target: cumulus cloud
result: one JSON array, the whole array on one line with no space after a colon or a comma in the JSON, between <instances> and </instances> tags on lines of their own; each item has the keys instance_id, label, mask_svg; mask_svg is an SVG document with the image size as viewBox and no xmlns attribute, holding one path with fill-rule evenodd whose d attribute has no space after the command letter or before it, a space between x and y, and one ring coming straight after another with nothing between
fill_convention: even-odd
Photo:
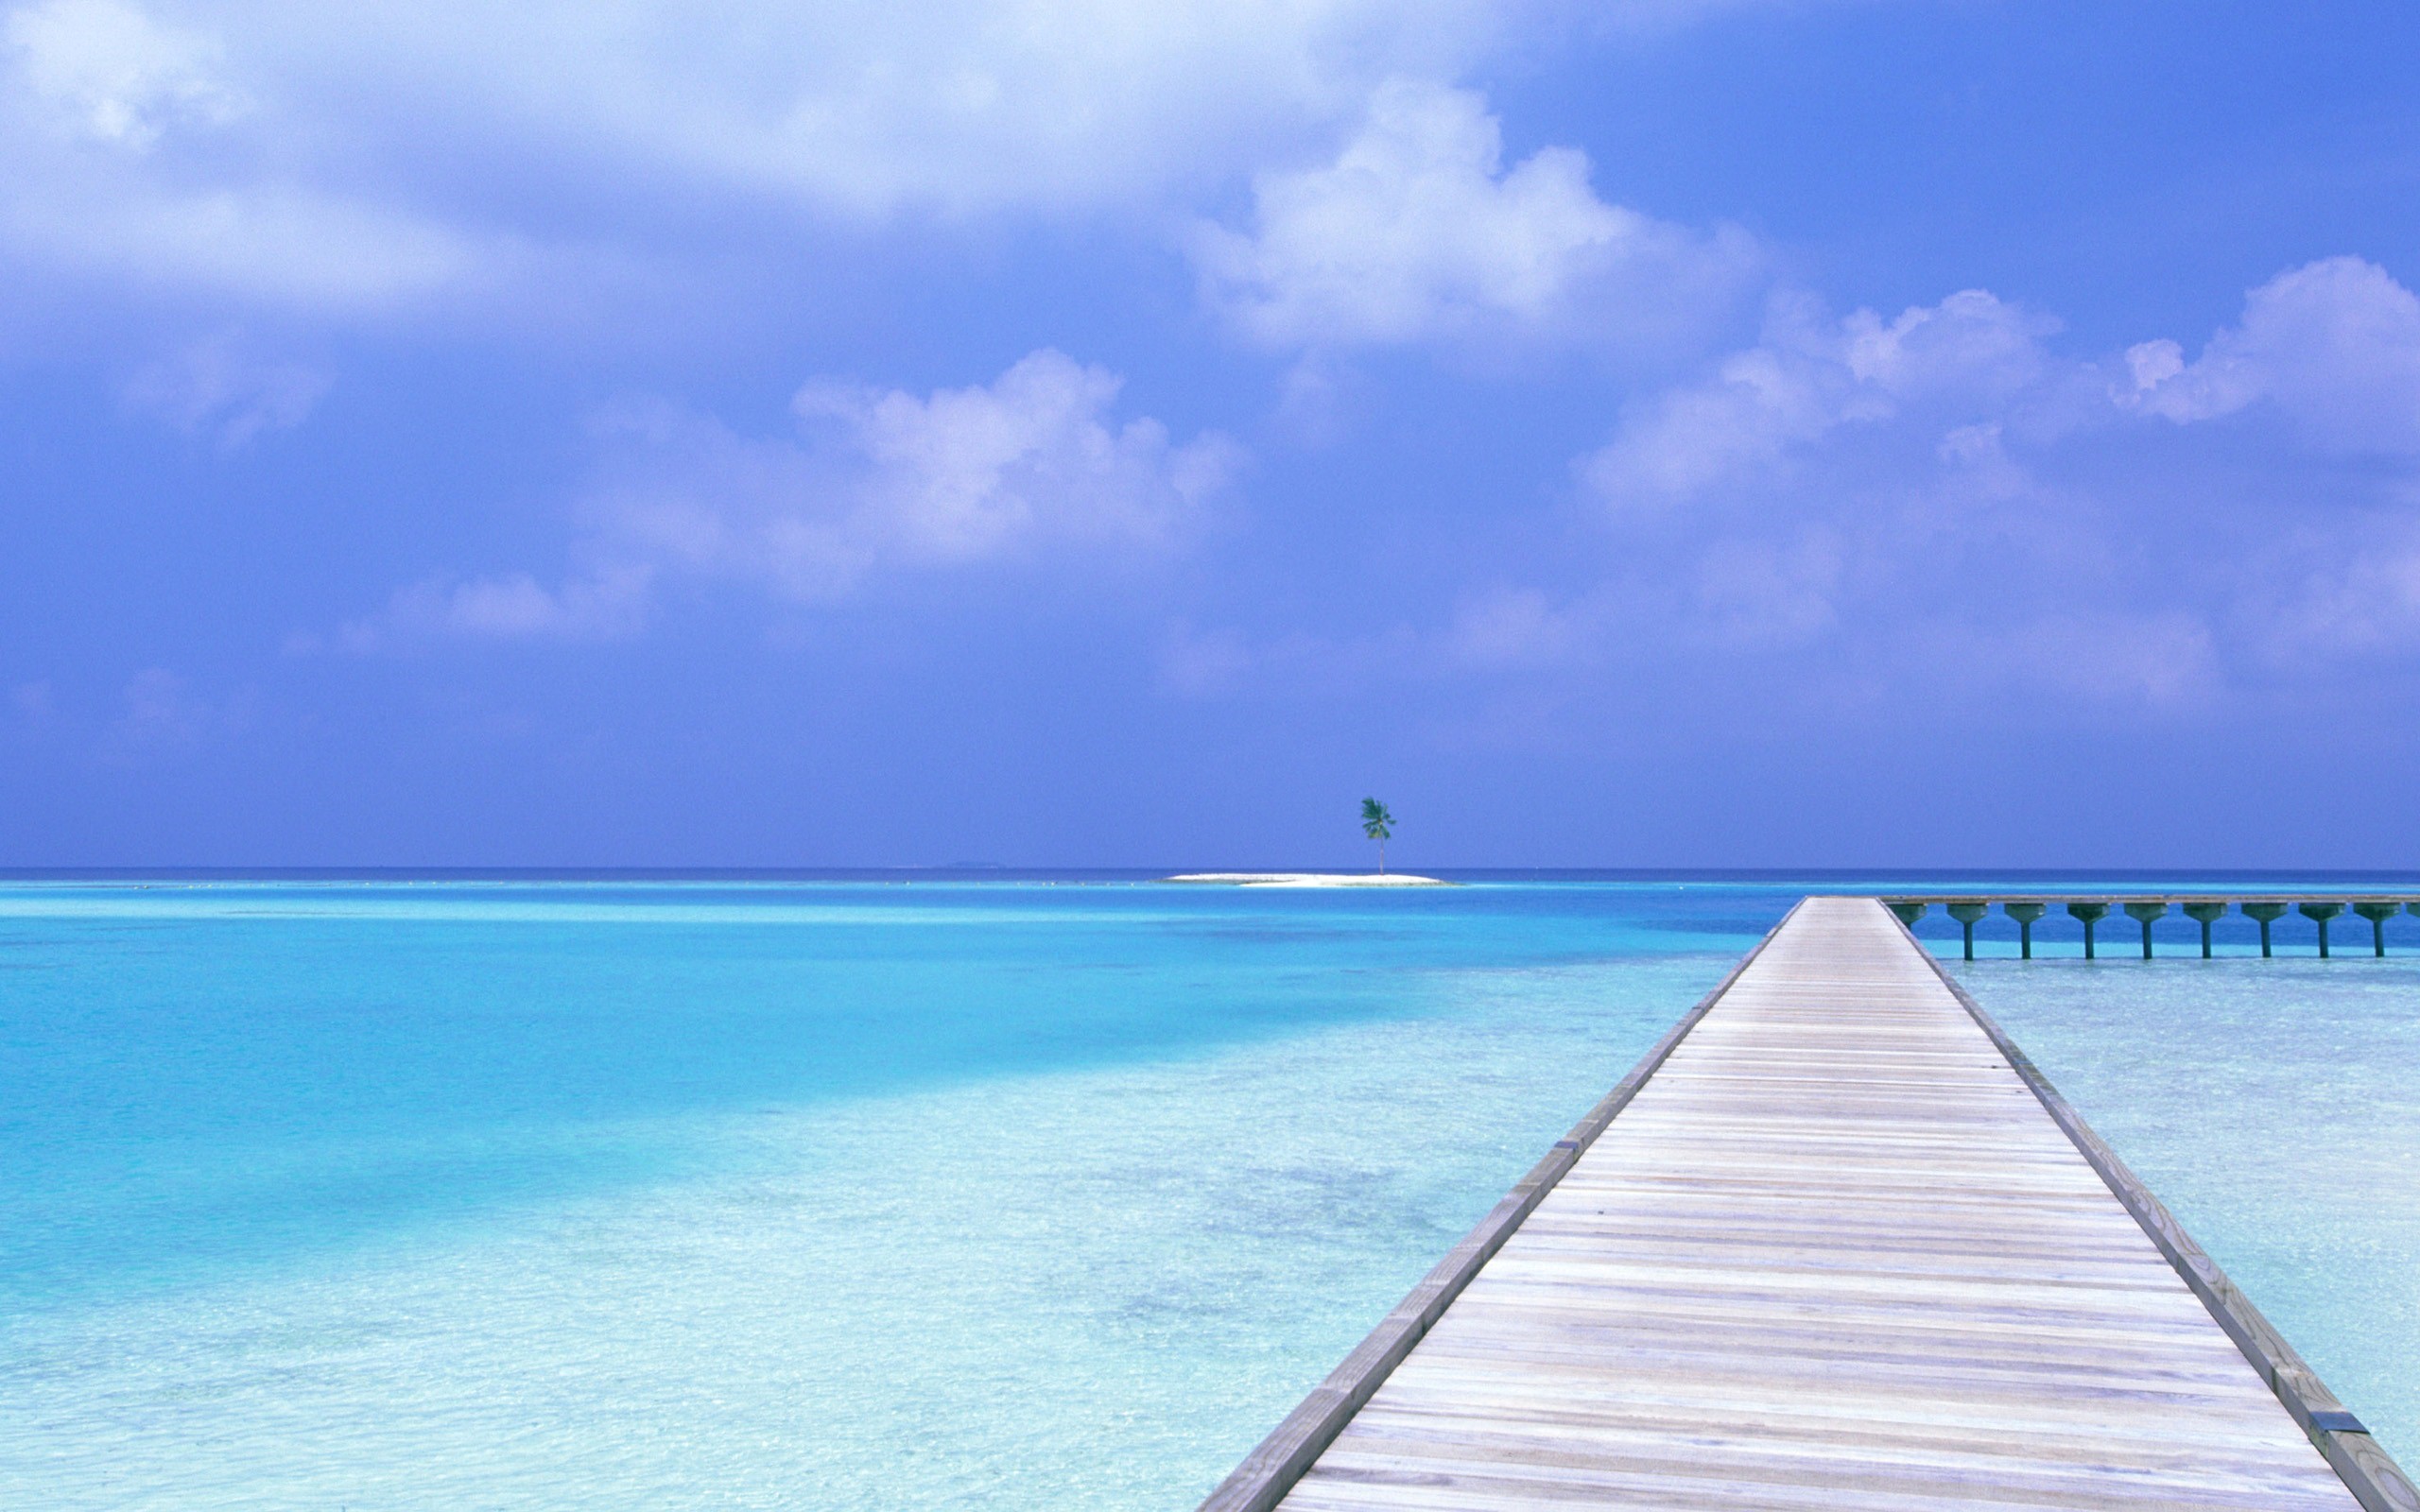
<instances>
[{"instance_id":1,"label":"cumulus cloud","mask_svg":"<svg viewBox=\"0 0 2420 1512\"><path fill-rule=\"evenodd\" d=\"M1976 289L1887 318L1866 309L1832 321L1801 299L1779 300L1761 343L1722 359L1709 379L1668 390L1629 406L1611 442L1578 464L1585 487L1614 508L1631 513L1765 489L1820 472L1836 480L1860 447L1860 433L2003 485L2013 476L2005 442L2018 434L2038 441L2156 417L2185 426L2267 406L2287 416L2308 444L2334 452L2420 453L2420 300L2376 265L2344 256L2292 268L2248 293L2241 321L2218 332L2191 364L2175 339L2147 340L2110 359L2060 357L2049 346L2059 322Z\"/></svg>"},{"instance_id":2,"label":"cumulus cloud","mask_svg":"<svg viewBox=\"0 0 2420 1512\"><path fill-rule=\"evenodd\" d=\"M223 125L248 109L246 97L218 74L223 49L209 36L161 25L122 0L53 0L9 12L0 31L15 55L26 85L55 125L82 137L137 150L150 147L172 122Z\"/></svg>"},{"instance_id":3,"label":"cumulus cloud","mask_svg":"<svg viewBox=\"0 0 2420 1512\"><path fill-rule=\"evenodd\" d=\"M1632 402L1605 445L1575 462L1575 476L1617 546L1609 582L1668 645L1855 645L1918 681L1957 662L1972 687L2022 687L2079 699L2185 708L2316 648L2372 653L2411 642L2420 627L2420 542L2410 522L2420 481L2403 460L2420 452L2420 300L2373 263L2335 257L2288 270L2248 293L2240 319L2216 332L2193 359L2171 338L2097 357L2059 352L2057 321L1977 289L1888 317L1864 309L1835 318L1801 299L1777 300L1761 341L1718 361L1704 377ZM2268 413L2284 425L2260 469L2202 444L2214 422ZM2276 489L2290 477L2298 509L2281 515Z\"/></svg>"},{"instance_id":4,"label":"cumulus cloud","mask_svg":"<svg viewBox=\"0 0 2420 1512\"><path fill-rule=\"evenodd\" d=\"M813 600L845 594L871 573L1013 560L1056 551L1156 554L1172 547L1232 472L1240 452L1217 435L1176 445L1162 423L1147 417L1118 423L1110 411L1123 383L1116 375L1045 348L1022 359L991 384L919 394L825 380L804 386L792 402L804 433L798 440L739 438L717 422L663 406L637 406L608 417L602 428L618 455L596 507L612 541L685 572L754 580L791 599Z\"/></svg>"},{"instance_id":5,"label":"cumulus cloud","mask_svg":"<svg viewBox=\"0 0 2420 1512\"><path fill-rule=\"evenodd\" d=\"M1633 403L1607 445L1574 464L1584 495L1600 504L1618 539L1636 542L1625 592L1659 615L1663 633L1680 644L1732 649L1774 648L1873 636L1893 622L1928 640L1966 639L1996 658L2014 644L2013 627L2071 621L2078 603L2105 588L2092 561L2093 510L2029 465L2039 448L2077 429L2080 392L2108 421L2118 417L2099 367L2053 353L2056 320L1977 289L1886 317L1867 309L1834 318L1802 297L1776 300L1762 342L1721 360L1709 377Z\"/></svg>"},{"instance_id":6,"label":"cumulus cloud","mask_svg":"<svg viewBox=\"0 0 2420 1512\"><path fill-rule=\"evenodd\" d=\"M258 355L235 333L220 333L144 367L127 386L127 402L188 435L210 435L227 449L241 447L263 433L290 428L302 422L333 382L324 370L308 364Z\"/></svg>"},{"instance_id":7,"label":"cumulus cloud","mask_svg":"<svg viewBox=\"0 0 2420 1512\"><path fill-rule=\"evenodd\" d=\"M752 202L852 223L916 215L1165 207L1164 195L1197 193L1348 113L1386 68L1452 71L1496 45L1519 3L1455 0L1411 12L1373 0L1186 0L1138 9L1116 0L949 0L913 8L744 0L702 13L654 0L516 9L509 17L465 0L334 6L255 0L210 9L206 26L139 0L35 0L0 17L0 254L79 284L356 316L435 296L511 311L579 285L611 296L657 260L683 258L684 205ZM578 183L618 200L609 216L527 192L542 183Z\"/></svg>"},{"instance_id":8,"label":"cumulus cloud","mask_svg":"<svg viewBox=\"0 0 2420 1512\"><path fill-rule=\"evenodd\" d=\"M585 507L589 525L574 553L586 566L554 588L527 574L421 583L402 592L383 614L347 627L340 643L363 650L430 638L596 640L633 635L644 627L656 590L670 581L743 583L792 603L828 602L854 593L874 576L1039 566L1052 559L1127 560L1158 558L1183 544L1241 461L1241 450L1216 433L1177 444L1158 420L1115 418L1120 378L1047 348L1026 356L991 383L922 394L827 380L807 384L794 398L800 436L746 438L715 421L662 403L623 405L598 419L603 476Z\"/></svg>"},{"instance_id":9,"label":"cumulus cloud","mask_svg":"<svg viewBox=\"0 0 2420 1512\"><path fill-rule=\"evenodd\" d=\"M2212 420L2267 403L2285 412L2308 437L2332 449L2351 452L2420 453L2420 299L2373 262L2338 256L2293 268L2249 292L2241 322L2216 334L2189 366L2178 342L2163 339L2138 344L2125 354L2133 385L2124 402L2182 424Z\"/></svg>"},{"instance_id":10,"label":"cumulus cloud","mask_svg":"<svg viewBox=\"0 0 2420 1512\"><path fill-rule=\"evenodd\" d=\"M37 0L5 12L0 62L0 255L86 285L211 300L231 317L261 303L354 318L435 301L528 318L532 303L595 312L640 286L676 300L698 259L734 253L765 267L793 257L802 235L901 222L1012 215L1120 215L1150 234L1268 163L1298 161L1380 99L1356 162L1395 180L1357 195L1352 169L1265 181L1269 214L1219 276L1266 326L1310 320L1383 333L1418 310L1340 306L1322 230L1368 224L1426 238L1389 299L1435 304L1430 319L1551 319L1579 280L1646 326L1672 308L1619 290L1721 277L1739 240L1697 237L1593 198L1579 154L1553 148L1499 172L1493 121L1452 90L1386 80L1454 78L1568 19L1556 0L1444 0L1411 8L1366 0L942 0L916 6L739 0L703 11L650 0L511 9L455 0L334 6L259 0L194 9L166 0ZM1720 0L1627 0L1612 13L1663 26ZM1461 208L1485 216L1453 243Z\"/></svg>"},{"instance_id":11,"label":"cumulus cloud","mask_svg":"<svg viewBox=\"0 0 2420 1512\"><path fill-rule=\"evenodd\" d=\"M1762 343L1722 360L1711 380L1668 390L1632 408L1612 442L1579 464L1585 485L1611 506L1632 511L1654 508L1736 486L1770 484L1786 474L1792 455L1847 428L1876 427L1910 417L1937 423L1927 449L1972 453L2014 407L2046 395L2057 366L2043 343L2058 324L1980 290L1967 290L1888 320L1867 309L1833 322L1802 300L1779 301Z\"/></svg>"},{"instance_id":12,"label":"cumulus cloud","mask_svg":"<svg viewBox=\"0 0 2420 1512\"><path fill-rule=\"evenodd\" d=\"M992 557L1048 539L1166 545L1201 500L1224 483L1236 458L1232 445L1213 438L1171 447L1166 426L1146 417L1114 427L1106 416L1123 383L1116 375L1046 349L1022 359L991 386L937 391L927 397L831 382L808 385L792 406L857 460L853 530L871 556L892 553L910 560L956 561Z\"/></svg>"},{"instance_id":13,"label":"cumulus cloud","mask_svg":"<svg viewBox=\"0 0 2420 1512\"><path fill-rule=\"evenodd\" d=\"M1207 299L1252 337L1277 347L1376 344L1516 333L1570 339L1659 341L1732 300L1756 261L1753 247L1736 231L1703 235L1598 198L1585 155L1569 147L1546 147L1507 169L1500 125L1476 93L1423 82L1395 79L1376 90L1363 126L1329 164L1257 178L1251 232L1204 225L1194 248Z\"/></svg>"}]
</instances>

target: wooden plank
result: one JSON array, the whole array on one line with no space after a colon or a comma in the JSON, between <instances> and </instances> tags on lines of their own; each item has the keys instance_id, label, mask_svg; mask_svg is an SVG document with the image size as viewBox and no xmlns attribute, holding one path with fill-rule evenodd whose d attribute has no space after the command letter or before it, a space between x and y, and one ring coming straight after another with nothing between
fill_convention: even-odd
<instances>
[{"instance_id":1,"label":"wooden plank","mask_svg":"<svg viewBox=\"0 0 2420 1512\"><path fill-rule=\"evenodd\" d=\"M1203 1507L1541 1509L1577 1504L1725 1508L2106 1507L2420 1512L2404 1479L2301 1362L1998 1030L1877 902L1809 899L1793 912L1219 1489Z\"/></svg>"}]
</instances>

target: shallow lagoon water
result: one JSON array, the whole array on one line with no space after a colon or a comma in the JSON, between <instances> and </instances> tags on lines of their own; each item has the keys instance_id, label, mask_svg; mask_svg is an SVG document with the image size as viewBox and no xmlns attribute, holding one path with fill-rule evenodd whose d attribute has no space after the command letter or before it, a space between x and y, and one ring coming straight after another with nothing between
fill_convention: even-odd
<instances>
[{"instance_id":1,"label":"shallow lagoon water","mask_svg":"<svg viewBox=\"0 0 2420 1512\"><path fill-rule=\"evenodd\" d=\"M2408 1469L2420 1463L2420 954L2379 961L2364 954L2324 962L2309 957L1977 963L1958 970L1966 986Z\"/></svg>"},{"instance_id":2,"label":"shallow lagoon water","mask_svg":"<svg viewBox=\"0 0 2420 1512\"><path fill-rule=\"evenodd\" d=\"M1760 885L1512 885L1401 894L1249 893L1118 885L219 885L183 887L14 885L0 900L0 1503L66 1507L1184 1506L1200 1496L1803 889ZM2412 1458L2420 1210L2395 1152L2420 1150L2415 976L2399 963L1976 963L1972 986L2395 1450Z\"/></svg>"}]
</instances>

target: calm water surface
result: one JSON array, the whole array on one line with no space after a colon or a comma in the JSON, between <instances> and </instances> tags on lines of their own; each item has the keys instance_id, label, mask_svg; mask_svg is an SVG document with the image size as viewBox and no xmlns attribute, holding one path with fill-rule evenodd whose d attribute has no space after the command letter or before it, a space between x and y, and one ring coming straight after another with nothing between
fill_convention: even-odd
<instances>
[{"instance_id":1,"label":"calm water surface","mask_svg":"<svg viewBox=\"0 0 2420 1512\"><path fill-rule=\"evenodd\" d=\"M1803 890L1772 885L1506 884L1392 894L1198 890L1133 883L258 884L0 885L0 1504L60 1507L1184 1507L1201 1495ZM2420 1459L2420 1405L2406 1360L2420 1355L2420 965L1979 960L1966 980L2398 1453Z\"/></svg>"}]
</instances>

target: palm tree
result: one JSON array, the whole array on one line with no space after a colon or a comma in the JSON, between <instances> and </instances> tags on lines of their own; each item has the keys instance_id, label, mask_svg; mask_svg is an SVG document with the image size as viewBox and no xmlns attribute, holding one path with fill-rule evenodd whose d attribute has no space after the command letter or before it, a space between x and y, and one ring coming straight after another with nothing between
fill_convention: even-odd
<instances>
[{"instance_id":1,"label":"palm tree","mask_svg":"<svg viewBox=\"0 0 2420 1512\"><path fill-rule=\"evenodd\" d=\"M1361 807L1361 822L1366 836L1377 842L1379 846L1379 875L1385 874L1385 842L1391 837L1393 817L1384 803L1374 798L1364 798Z\"/></svg>"}]
</instances>

